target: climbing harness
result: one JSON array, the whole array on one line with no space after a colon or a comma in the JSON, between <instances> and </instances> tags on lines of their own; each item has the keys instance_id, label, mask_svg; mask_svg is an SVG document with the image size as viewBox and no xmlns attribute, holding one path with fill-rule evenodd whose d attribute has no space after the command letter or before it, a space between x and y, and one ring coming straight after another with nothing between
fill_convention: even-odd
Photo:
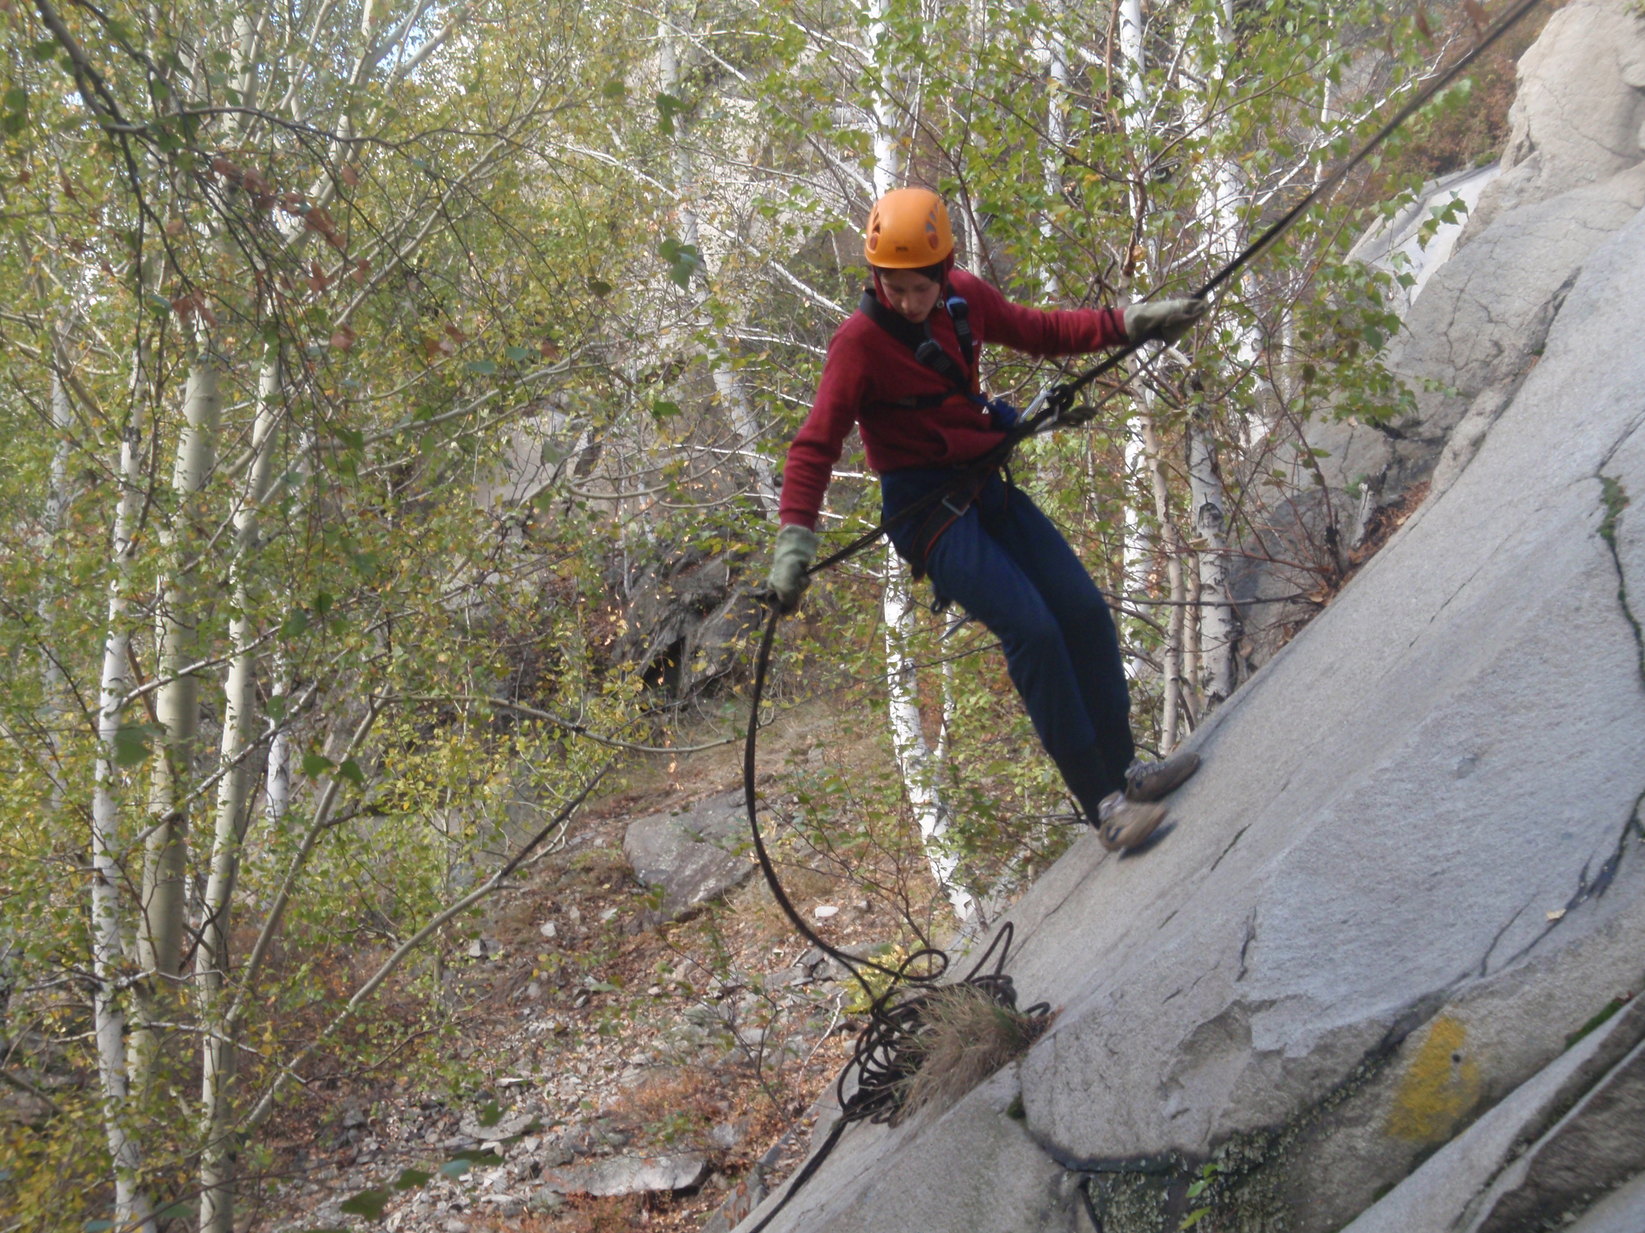
<instances>
[{"instance_id":1,"label":"climbing harness","mask_svg":"<svg viewBox=\"0 0 1645 1233\"><path fill-rule=\"evenodd\" d=\"M932 334L928 320L916 323L884 305L870 286L862 291L858 310L881 329L911 350L918 362L948 382L951 389L874 404L899 409L922 409L939 405L958 394L983 409L996 427L1006 432L1021 420L1021 412L1004 398L990 398L979 391L976 375L976 344L966 299L956 294L946 294L942 304L951 320L964 363L962 367ZM973 505L994 468L972 470L967 468L962 481L948 482L934 500L919 500L914 504L923 516L912 536L902 546L916 580L924 578L926 558L939 537ZM901 519L898 515L884 525L888 529ZM939 598L933 610L940 610L943 605Z\"/></svg>"},{"instance_id":2,"label":"climbing harness","mask_svg":"<svg viewBox=\"0 0 1645 1233\"><path fill-rule=\"evenodd\" d=\"M916 360L949 382L954 390L895 401L888 405L911 408L931 406L947 400L955 391L971 398L974 383L975 344L969 324L966 302L958 295L946 297L944 305L953 320L964 361L962 368L931 334L929 320L916 323L882 304L872 288L864 287L859 302L859 311L876 325L913 351Z\"/></svg>"},{"instance_id":3,"label":"climbing harness","mask_svg":"<svg viewBox=\"0 0 1645 1233\"><path fill-rule=\"evenodd\" d=\"M949 382L952 390L886 401L875 405L909 409L922 409L938 405L956 394L963 396L989 413L997 427L1007 430L1016 423L1021 414L1004 398L990 398L978 391L975 370L976 343L970 323L967 300L956 294L945 295L943 306L952 321L964 363L959 365L931 334L929 320L917 324L884 305L871 288L864 288L858 309L876 325L913 351L916 360Z\"/></svg>"},{"instance_id":4,"label":"climbing harness","mask_svg":"<svg viewBox=\"0 0 1645 1233\"><path fill-rule=\"evenodd\" d=\"M757 860L777 904L801 936L844 967L871 995L874 991L862 972L871 968L890 980L886 989L872 998L869 1021L835 1087L840 1116L774 1208L751 1231L761 1233L821 1166L847 1127L857 1121L893 1122L902 1107L903 1081L917 1066L917 1038L930 997L949 967L949 955L934 947L922 947L894 967L849 955L827 943L808 926L782 887L760 831L756 787L756 745L762 697L780 612L770 611L756 659L743 767L745 804ZM1018 443L1057 423L1073 406L1076 395L1137 351L1133 341L1070 380L1047 387L1005 428L1001 443L973 462L956 469L955 478L806 570L814 575L872 544L894 523L922 514L972 500L990 473L1005 466ZM1327 176L1193 294L1205 299L1271 246L1308 210L1531 10L1540 0L1519 0L1484 32L1474 47L1410 99L1340 167ZM1016 991L1004 968L1013 935L1008 921L962 983L975 985L1000 1004L1015 1010ZM911 343L921 361L939 372L930 349L940 352L956 375L943 374L969 397L986 405L970 379L930 336L928 327ZM862 311L905 342L919 327L882 306L872 294L865 291ZM961 298L946 301L970 369L975 347ZM1042 1002L1021 1013L1044 1019L1050 1008ZM1085 1193L1087 1213L1100 1231L1100 1218Z\"/></svg>"}]
</instances>

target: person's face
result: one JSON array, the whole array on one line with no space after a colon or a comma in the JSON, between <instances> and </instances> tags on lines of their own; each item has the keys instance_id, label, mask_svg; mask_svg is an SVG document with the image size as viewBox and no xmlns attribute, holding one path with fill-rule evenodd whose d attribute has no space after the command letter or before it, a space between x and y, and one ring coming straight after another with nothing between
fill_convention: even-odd
<instances>
[{"instance_id":1,"label":"person's face","mask_svg":"<svg viewBox=\"0 0 1645 1233\"><path fill-rule=\"evenodd\" d=\"M942 284L915 270L882 270L880 274L880 284L891 307L901 315L916 324L923 323L934 309Z\"/></svg>"}]
</instances>

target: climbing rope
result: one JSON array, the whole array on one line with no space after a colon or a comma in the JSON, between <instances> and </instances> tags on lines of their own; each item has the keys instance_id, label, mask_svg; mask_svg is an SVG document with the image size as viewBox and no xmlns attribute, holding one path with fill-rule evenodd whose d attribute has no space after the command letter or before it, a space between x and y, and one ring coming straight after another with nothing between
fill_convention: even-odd
<instances>
[{"instance_id":1,"label":"climbing rope","mask_svg":"<svg viewBox=\"0 0 1645 1233\"><path fill-rule=\"evenodd\" d=\"M857 1122L894 1123L903 1107L907 1081L919 1066L920 1038L933 997L951 962L945 951L929 946L915 950L894 967L850 955L819 937L795 908L782 885L759 828L756 783L757 738L762 700L780 613L770 611L757 654L743 765L745 805L756 856L766 881L781 910L802 937L846 969L871 998L868 1021L836 1083L835 1094L840 1113L828 1135L788 1186L782 1198L750 1233L762 1232L822 1165L848 1126ZM1534 8L1540 0L1517 0L1464 55L1415 94L1345 162L1326 177L1192 294L1206 299L1281 238L1318 201L1370 157L1377 148ZM888 528L927 509L1006 463L1020 441L1056 425L1082 390L1126 360L1140 345L1132 342L1115 351L1079 375L1041 391L994 449L956 472L956 478L808 568L808 576L838 564L875 542ZM1002 1007L1016 1010L1015 986L1004 970L1014 931L1008 921L960 984L973 986ZM884 990L876 994L864 971L872 968L888 980ZM1041 1002L1019 1013L1041 1021L1049 1014L1049 1005ZM1099 1230L1101 1222L1086 1193L1087 1210ZM1103 398L1104 402L1125 387L1121 382Z\"/></svg>"},{"instance_id":2,"label":"climbing rope","mask_svg":"<svg viewBox=\"0 0 1645 1233\"><path fill-rule=\"evenodd\" d=\"M927 1011L951 962L946 952L930 946L917 949L892 966L850 955L818 936L795 907L781 883L759 827L755 769L759 718L779 613L770 612L757 655L752 690L752 709L744 749L744 795L756 858L778 906L802 937L844 967L871 998L867 1023L834 1087L840 1113L828 1136L790 1183L783 1197L751 1232L760 1233L824 1162L847 1127L857 1122L894 1123L904 1105L907 1081L919 1067L920 1037L927 1023ZM979 990L999 1006L1017 1011L1015 986L1004 970L1014 932L1008 921L960 984ZM1045 1018L1050 1006L1041 1002L1018 1013L1031 1020ZM879 994L863 971L872 968L888 980Z\"/></svg>"}]
</instances>

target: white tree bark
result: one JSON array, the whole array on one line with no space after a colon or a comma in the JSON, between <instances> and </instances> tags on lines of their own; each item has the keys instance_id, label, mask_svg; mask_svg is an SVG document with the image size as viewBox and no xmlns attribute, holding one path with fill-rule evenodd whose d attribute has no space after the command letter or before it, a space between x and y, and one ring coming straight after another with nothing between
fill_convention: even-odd
<instances>
[{"instance_id":1,"label":"white tree bark","mask_svg":"<svg viewBox=\"0 0 1645 1233\"><path fill-rule=\"evenodd\" d=\"M68 468L72 448L71 441L73 414L65 377L68 361L65 331L60 327L52 332L50 403L52 429L55 437L43 518L43 530L47 559L52 557L51 543L60 532L70 499ZM60 662L55 655L48 652L43 659L43 693L47 706L55 715L62 711L66 681ZM49 578L38 599L36 609L43 628L47 628L53 599L58 590L54 582Z\"/></svg>"},{"instance_id":2,"label":"white tree bark","mask_svg":"<svg viewBox=\"0 0 1645 1233\"><path fill-rule=\"evenodd\" d=\"M152 1233L155 1228L150 1201L138 1185L142 1160L141 1145L128 1125L129 1080L122 978L126 975L126 950L122 935L122 887L125 883L124 848L120 835L121 772L119 758L124 704L129 692L129 588L134 539L143 493L141 391L135 391L131 418L122 436L118 468L120 490L115 513L112 549L113 576L110 582L99 689L98 752L95 764L91 822L90 924L93 962L93 1026L96 1039L104 1126L114 1173L116 1222L122 1227Z\"/></svg>"},{"instance_id":3,"label":"white tree bark","mask_svg":"<svg viewBox=\"0 0 1645 1233\"><path fill-rule=\"evenodd\" d=\"M1219 470L1208 408L1197 407L1187 435L1190 490L1195 530L1200 541L1199 558L1200 689L1203 715L1227 699L1238 683L1238 646L1244 630L1228 588L1228 554L1226 541L1227 501Z\"/></svg>"},{"instance_id":4,"label":"white tree bark","mask_svg":"<svg viewBox=\"0 0 1645 1233\"><path fill-rule=\"evenodd\" d=\"M218 366L203 346L189 373L183 396L183 421L172 476L172 490L176 505L174 525L162 527L159 539L166 568L156 587L161 600L156 631L156 719L164 730L151 763L150 813L153 820L144 866L139 958L143 967L165 978L179 975L185 912L187 822L180 799L193 757L199 717L199 677L184 669L197 658L197 575L192 558L194 537L189 533L194 501L205 485L215 459L220 402Z\"/></svg>"},{"instance_id":5,"label":"white tree bark","mask_svg":"<svg viewBox=\"0 0 1645 1233\"><path fill-rule=\"evenodd\" d=\"M1146 130L1148 99L1143 17L1141 0L1120 0L1118 15L1118 39L1122 70L1122 92L1127 108L1126 124L1131 131L1140 133ZM1156 541L1141 503L1130 497L1122 514L1121 595L1145 593ZM1145 478L1151 485L1153 470L1147 442L1153 435L1151 396L1145 388L1132 387L1136 416L1127 426L1124 450L1127 494L1139 492ZM1153 254L1145 252L1141 242L1143 220L1147 206L1139 169L1129 182L1134 238L1132 246L1135 284L1144 286L1155 263ZM1138 659L1126 658L1126 671L1135 679L1142 669ZM1124 624L1121 616L1117 622L1123 632Z\"/></svg>"},{"instance_id":6,"label":"white tree bark","mask_svg":"<svg viewBox=\"0 0 1645 1233\"><path fill-rule=\"evenodd\" d=\"M1062 194L1065 150L1068 144L1070 72L1067 51L1062 39L1062 23L1065 7L1064 0L1049 0L1044 55L1047 82L1047 125L1044 173L1048 197L1054 200ZM1060 294L1061 287L1055 262L1046 265L1043 281L1047 297L1054 298ZM1042 237L1049 241L1054 237L1054 226L1048 216L1041 226Z\"/></svg>"},{"instance_id":7,"label":"white tree bark","mask_svg":"<svg viewBox=\"0 0 1645 1233\"><path fill-rule=\"evenodd\" d=\"M709 369L720 403L728 418L736 438L735 453L748 465L753 477L753 493L763 513L770 516L777 512L776 480L770 459L757 447L762 434L751 396L730 360L733 339L721 335L716 346L702 347L700 354ZM673 144L675 190L680 202L680 239L700 251L699 219L693 203L698 190L689 139L689 121L683 114L675 117L675 138ZM679 58L680 30L674 19L671 6L666 5L661 19L661 83L664 94L679 97L682 80ZM696 297L702 320L707 324L706 293Z\"/></svg>"},{"instance_id":8,"label":"white tree bark","mask_svg":"<svg viewBox=\"0 0 1645 1233\"><path fill-rule=\"evenodd\" d=\"M976 908L971 896L953 882L957 861L945 841L949 816L940 788L944 743L933 747L926 738L918 707L917 665L909 649L917 628L917 606L911 597L909 571L887 543L882 609L886 623L886 668L890 737L931 872L961 921L969 918ZM898 186L904 169L903 145L898 138L898 118L887 83L881 78L874 93L873 184L876 197ZM890 11L889 0L866 0L872 58L879 65L886 40L885 23ZM939 729L946 732L948 693L944 689Z\"/></svg>"},{"instance_id":9,"label":"white tree bark","mask_svg":"<svg viewBox=\"0 0 1645 1233\"><path fill-rule=\"evenodd\" d=\"M223 988L229 964L228 943L233 894L245 832L249 768L247 759L254 725L255 646L257 633L247 569L257 549L261 505L267 494L277 428L283 413L278 344L267 350L260 373L251 452L243 493L232 515L235 535L228 575L233 607L229 630L231 657L225 691L220 756L222 775L218 783L211 852L195 966L195 993L204 1034L201 1063L200 1233L232 1233L234 1201L231 1132L236 1028L223 1013Z\"/></svg>"},{"instance_id":10,"label":"white tree bark","mask_svg":"<svg viewBox=\"0 0 1645 1233\"><path fill-rule=\"evenodd\" d=\"M917 614L907 567L887 543L882 604L886 628L888 715L895 756L933 877L946 895L958 919L967 921L976 909L973 897L955 881L959 861L946 842L950 815L938 786L944 742L941 734L935 745L927 739L919 705L916 663L906 642L916 625ZM940 730L946 732L946 716Z\"/></svg>"},{"instance_id":11,"label":"white tree bark","mask_svg":"<svg viewBox=\"0 0 1645 1233\"><path fill-rule=\"evenodd\" d=\"M1194 523L1201 544L1198 556L1200 604L1197 608L1201 654L1198 687L1204 715L1228 698L1238 683L1238 642L1243 632L1227 586L1226 526L1228 503L1221 479L1215 426L1204 402L1196 407L1185 432ZM1199 215L1208 232L1207 247L1215 266L1233 259L1246 243L1247 230L1240 216L1240 205L1249 194L1241 171L1231 158L1217 158L1203 171ZM1191 120L1210 132L1219 123L1204 101L1219 97L1234 26L1232 0L1222 0L1217 8L1210 55L1202 73L1209 86ZM1258 340L1253 329L1235 325L1230 370L1258 372Z\"/></svg>"},{"instance_id":12,"label":"white tree bark","mask_svg":"<svg viewBox=\"0 0 1645 1233\"><path fill-rule=\"evenodd\" d=\"M291 801L293 757L289 729L283 722L271 717L264 721L268 728L268 748L264 787L264 819L271 826L278 825L287 815ZM270 706L283 711L291 695L290 673L283 654L277 650L274 657L270 686Z\"/></svg>"},{"instance_id":13,"label":"white tree bark","mask_svg":"<svg viewBox=\"0 0 1645 1233\"><path fill-rule=\"evenodd\" d=\"M1168 752L1179 742L1183 721L1185 590L1180 539L1169 505L1169 482L1156 433L1150 420L1144 419L1141 424L1143 447L1148 460L1149 481L1154 503L1155 520L1163 538L1169 604L1165 616L1165 636L1160 653L1160 671L1163 683L1161 731L1161 749Z\"/></svg>"}]
</instances>

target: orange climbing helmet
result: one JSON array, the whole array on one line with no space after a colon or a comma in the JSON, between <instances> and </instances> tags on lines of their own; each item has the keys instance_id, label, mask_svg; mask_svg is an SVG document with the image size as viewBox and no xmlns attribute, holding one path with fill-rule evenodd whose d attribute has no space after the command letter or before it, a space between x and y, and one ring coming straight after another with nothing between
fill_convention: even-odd
<instances>
[{"instance_id":1,"label":"orange climbing helmet","mask_svg":"<svg viewBox=\"0 0 1645 1233\"><path fill-rule=\"evenodd\" d=\"M941 198L930 190L912 187L892 190L881 197L871 209L865 230L864 255L871 266L883 269L922 269L946 262L953 252L953 235L947 211Z\"/></svg>"}]
</instances>

